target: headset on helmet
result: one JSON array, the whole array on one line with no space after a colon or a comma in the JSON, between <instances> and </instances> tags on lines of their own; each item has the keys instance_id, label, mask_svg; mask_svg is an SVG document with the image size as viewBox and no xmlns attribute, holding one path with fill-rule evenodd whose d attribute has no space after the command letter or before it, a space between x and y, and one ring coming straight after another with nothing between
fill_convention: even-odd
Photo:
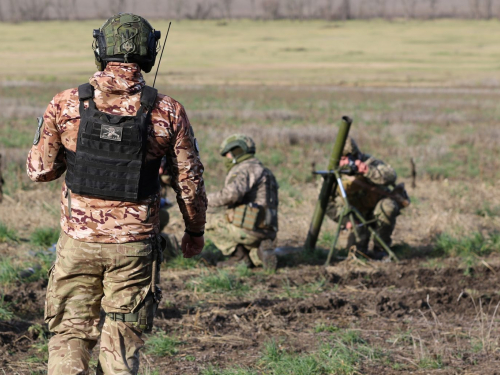
<instances>
[{"instance_id":1,"label":"headset on helmet","mask_svg":"<svg viewBox=\"0 0 500 375\"><path fill-rule=\"evenodd\" d=\"M137 63L145 73L150 72L155 63L158 46L158 42L161 36L161 32L153 29L149 22L142 17L129 13L119 13L106 21L100 29L94 29L93 34L94 40L93 47L97 69L103 71L108 62L122 62Z\"/></svg>"}]
</instances>

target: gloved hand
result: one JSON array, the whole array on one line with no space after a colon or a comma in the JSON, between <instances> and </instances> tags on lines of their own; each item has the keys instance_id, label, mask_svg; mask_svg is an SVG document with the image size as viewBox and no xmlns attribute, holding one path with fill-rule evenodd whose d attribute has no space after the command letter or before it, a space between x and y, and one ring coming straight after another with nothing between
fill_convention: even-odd
<instances>
[{"instance_id":1,"label":"gloved hand","mask_svg":"<svg viewBox=\"0 0 500 375\"><path fill-rule=\"evenodd\" d=\"M204 247L204 236L199 237L195 237L185 233L182 239L181 246L184 258L191 258L201 253Z\"/></svg>"}]
</instances>

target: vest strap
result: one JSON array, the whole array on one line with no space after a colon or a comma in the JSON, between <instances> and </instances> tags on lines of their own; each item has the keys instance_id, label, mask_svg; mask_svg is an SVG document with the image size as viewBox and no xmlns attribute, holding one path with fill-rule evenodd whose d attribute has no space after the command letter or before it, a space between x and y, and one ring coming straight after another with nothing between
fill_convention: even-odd
<instances>
[{"instance_id":1,"label":"vest strap","mask_svg":"<svg viewBox=\"0 0 500 375\"><path fill-rule=\"evenodd\" d=\"M79 101L83 101L94 98L94 88L90 83L86 83L81 85L78 87Z\"/></svg>"},{"instance_id":2,"label":"vest strap","mask_svg":"<svg viewBox=\"0 0 500 375\"><path fill-rule=\"evenodd\" d=\"M158 91L154 88L149 86L144 86L141 92L141 96L140 100L141 106L145 107L146 108L148 112L152 109L156 101Z\"/></svg>"}]
</instances>

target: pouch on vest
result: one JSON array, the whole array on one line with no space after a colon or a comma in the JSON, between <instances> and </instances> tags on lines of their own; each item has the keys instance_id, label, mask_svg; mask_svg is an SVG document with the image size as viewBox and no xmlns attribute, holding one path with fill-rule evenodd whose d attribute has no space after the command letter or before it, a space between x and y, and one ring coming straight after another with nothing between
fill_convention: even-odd
<instances>
[{"instance_id":1,"label":"pouch on vest","mask_svg":"<svg viewBox=\"0 0 500 375\"><path fill-rule=\"evenodd\" d=\"M148 132L148 128L151 123L150 116L156 100L157 90L146 85L143 89L141 95L141 107L137 112L136 116L123 116L113 115L97 110L93 97L95 92L90 84L85 84L78 87L80 106L80 123L75 153L66 149L67 166L66 183L69 189L77 194L103 199L132 202L141 201L158 192L160 188L159 179L159 169L161 158L146 162ZM84 102L88 100L89 105L85 109Z\"/></svg>"},{"instance_id":2,"label":"pouch on vest","mask_svg":"<svg viewBox=\"0 0 500 375\"><path fill-rule=\"evenodd\" d=\"M263 210L260 206L253 204L247 205L240 205L234 208L234 215L232 223L234 226L248 230L253 231L259 226L258 224L262 222L262 214Z\"/></svg>"}]
</instances>

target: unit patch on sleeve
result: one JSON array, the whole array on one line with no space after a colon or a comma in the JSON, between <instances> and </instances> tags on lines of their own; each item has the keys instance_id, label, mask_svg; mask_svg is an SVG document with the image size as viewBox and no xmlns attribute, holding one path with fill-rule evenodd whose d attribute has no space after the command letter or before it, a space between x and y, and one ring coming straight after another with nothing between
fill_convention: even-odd
<instances>
[{"instance_id":1,"label":"unit patch on sleeve","mask_svg":"<svg viewBox=\"0 0 500 375\"><path fill-rule=\"evenodd\" d=\"M33 145L37 145L39 143L41 135L41 130L44 123L43 117L38 117L37 120L38 124L36 132L34 137L33 144Z\"/></svg>"},{"instance_id":2,"label":"unit patch on sleeve","mask_svg":"<svg viewBox=\"0 0 500 375\"><path fill-rule=\"evenodd\" d=\"M101 127L100 138L115 141L121 141L122 137L123 128L121 127L115 127L107 125L102 125Z\"/></svg>"}]
</instances>

